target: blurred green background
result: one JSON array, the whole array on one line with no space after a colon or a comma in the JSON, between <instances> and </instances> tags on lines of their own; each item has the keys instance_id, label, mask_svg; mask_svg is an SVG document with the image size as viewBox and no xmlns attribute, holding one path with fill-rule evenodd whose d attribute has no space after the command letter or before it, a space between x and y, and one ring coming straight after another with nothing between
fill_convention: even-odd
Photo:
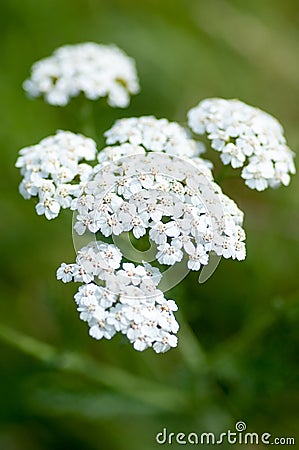
<instances>
[{"instance_id":1,"label":"blurred green background","mask_svg":"<svg viewBox=\"0 0 299 450\"><path fill-rule=\"evenodd\" d=\"M247 234L248 257L245 262L222 261L215 274L203 285L197 284L197 274L191 274L170 293L180 306L182 327L179 333L179 347L161 356L149 350L139 354L123 339L115 337L111 342L95 341L88 336L86 323L79 321L73 300L75 285L65 285L55 280L55 271L62 261L74 261L74 252L71 236L71 215L66 213L58 220L50 222L34 214L34 201L24 201L18 193L19 174L14 165L19 148L35 143L59 129L82 131L76 98L66 108L52 107L39 100L29 101L22 91L21 85L34 61L50 55L55 48L64 44L88 41L117 44L136 60L142 88L127 110L109 109L103 100L95 103L95 116L99 142L101 133L120 117L149 114L185 122L187 110L208 96L237 98L271 112L283 123L290 146L296 151L299 146L299 7L296 0L250 0L73 0L1 0L0 13L1 52L0 95L2 105L0 114L1 172L0 183L1 213L0 392L0 450L128 450L150 450L159 447L154 437L164 427L173 432L224 432L240 420L245 421L250 432L268 432L275 436L297 436L299 419L299 330L299 293L298 282L299 260L299 178L294 176L290 187L259 193L245 189L239 179L223 186L246 213L245 227Z\"/></svg>"}]
</instances>

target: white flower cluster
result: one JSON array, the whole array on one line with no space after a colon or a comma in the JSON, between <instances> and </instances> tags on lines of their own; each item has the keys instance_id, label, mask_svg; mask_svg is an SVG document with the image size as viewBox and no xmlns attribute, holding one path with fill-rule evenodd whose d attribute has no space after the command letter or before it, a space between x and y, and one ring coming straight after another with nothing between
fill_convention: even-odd
<instances>
[{"instance_id":1,"label":"white flower cluster","mask_svg":"<svg viewBox=\"0 0 299 450\"><path fill-rule=\"evenodd\" d=\"M178 309L173 300L166 300L158 287L162 275L158 269L145 262L141 265L123 262L124 252L114 245L97 241L97 232L109 238L131 232L135 238L147 237L153 246L157 261L160 265L173 266L181 261L185 269L197 271L208 264L210 251L224 257L241 260L245 258L245 234L242 227L243 215L234 202L223 194L220 187L214 182L210 163L199 157L200 150L179 125L169 123L166 119L140 118L139 140L112 137L112 129L106 134L113 144L126 139L128 141L104 148L98 156L98 164L94 167L81 161L95 159L97 151L95 141L70 132L60 131L35 145L21 150L17 163L24 178L20 185L20 191L25 198L38 196L37 213L51 219L57 216L61 208L69 208L76 213L74 229L78 235L94 234L94 241L79 250L75 264L61 264L56 277L64 282L83 282L75 297L81 320L88 322L90 335L97 339L110 339L118 332L125 334L136 350L142 351L151 346L157 353L164 352L177 345L176 334L179 328L173 313ZM146 123L153 124L148 129Z\"/></svg>"},{"instance_id":2,"label":"white flower cluster","mask_svg":"<svg viewBox=\"0 0 299 450\"><path fill-rule=\"evenodd\" d=\"M211 252L220 257L243 260L246 256L243 214L234 201L225 195L213 178L212 163L199 157L205 150L205 145L192 139L191 131L174 122L152 116L119 119L105 134L107 146L98 154L96 144L92 139L66 131L58 131L56 135L44 139L38 144L22 149L16 164L23 177L19 189L24 198L37 197L36 212L50 220L57 217L61 209L68 208L75 211L74 238L78 235L92 241L78 251L75 263L70 264L62 263L57 272L57 278L65 283L74 281L82 284L74 296L80 319L88 323L90 336L96 339L111 339L117 332L125 335L136 350L141 351L151 347L156 353L163 353L176 346L179 327L174 315L178 305L172 300L167 300L161 292L175 286L168 283L171 267L163 272L142 259L157 259L157 265L179 267L176 276L181 280L189 270L198 271L208 264ZM287 145L281 125L270 115L241 101L212 98L204 100L188 112L188 127L195 133L207 136L213 149L219 151L222 162L235 168L242 168L241 176L249 187L261 191L269 187L290 184L290 174L295 174L294 155ZM60 47L49 57L36 62L31 68L31 77L24 82L23 87L31 97L43 96L49 104L65 106L71 98L82 94L92 101L106 96L109 105L115 107L128 107L130 95L139 92L139 84L134 60L117 47L84 43ZM145 256L132 257L132 234L137 240L145 236L151 245ZM118 245L99 241L99 234L119 241ZM85 162L95 160L99 161L95 167ZM124 242L129 245L126 249L121 246Z\"/></svg>"},{"instance_id":3,"label":"white flower cluster","mask_svg":"<svg viewBox=\"0 0 299 450\"><path fill-rule=\"evenodd\" d=\"M241 177L245 180L245 184L251 188L261 191L269 187L277 187L282 184L287 186L290 181L290 174L295 174L295 168L293 160L294 154L287 146L282 126L275 118L257 108L248 105L238 100L227 100L219 98L210 98L202 101L188 112L188 120L190 128L197 134L206 134L211 143L213 149L219 151L222 162L226 165L230 164L234 168L242 168Z\"/></svg>"},{"instance_id":4,"label":"white flower cluster","mask_svg":"<svg viewBox=\"0 0 299 450\"><path fill-rule=\"evenodd\" d=\"M160 264L172 265L182 260L185 252L188 260L187 265L190 270L198 270L208 263L210 250L227 258L236 258L240 260L245 258L245 234L242 228L243 215L233 201L224 196L219 186L206 178L207 166L203 163L199 164L200 159L196 158L196 165L187 161L161 153L136 154L136 146L132 146L134 158L129 156L129 144L124 144L114 148L109 147L103 150L100 158L105 161L96 167L88 182L83 187L81 196L73 201L72 208L78 211L74 228L79 235L83 235L87 230L93 233L101 232L106 237L131 231L137 240L148 232L149 239L157 245L156 257ZM126 152L127 158L116 159L117 150L122 155ZM110 152L114 157L108 157Z\"/></svg>"},{"instance_id":5,"label":"white flower cluster","mask_svg":"<svg viewBox=\"0 0 299 450\"><path fill-rule=\"evenodd\" d=\"M182 148L170 146L175 142L170 140L171 132L164 133L164 142L159 151L145 151L153 148L153 141L128 142L104 148L98 155L99 163L81 187L81 194L72 201L71 208L77 212L74 229L79 236L90 232L94 234L100 233L106 237L115 236L130 232L138 239L146 235L155 246L157 262L163 265L172 266L186 258L188 269L197 271L208 263L211 250L220 256L241 260L245 258L245 234L242 228L243 215L234 202L223 194L220 187L215 183L208 162L198 157L184 159L164 153L175 148L182 153L193 147L193 143L181 128ZM58 278L66 282L74 280L85 283L75 296L81 319L88 322L91 336L97 339L105 338L110 339L117 331L125 334L136 349L141 351L151 346L157 352L163 352L177 345L176 333L179 327L172 313L178 308L172 300L166 300L157 287L163 275L147 263L137 266L131 263L121 263L122 254L116 246L95 242L79 251L76 264L62 265L57 273ZM167 129L170 122L164 121ZM160 124L162 136L164 128Z\"/></svg>"},{"instance_id":6,"label":"white flower cluster","mask_svg":"<svg viewBox=\"0 0 299 450\"><path fill-rule=\"evenodd\" d=\"M110 339L118 332L125 334L136 350L141 351L151 347L158 353L164 352L177 345L177 339L175 335L180 327L175 319L173 312L177 310L177 306L173 300L166 300L161 292L156 288L162 276L158 269L147 263L137 266L131 263L121 263L122 255L117 246L99 241L94 241L79 250L75 264L67 264L63 263L57 271L57 278L65 282L73 281L84 283L75 295L75 299L81 319L89 324L89 334L96 339ZM99 284L94 283L97 279Z\"/></svg>"},{"instance_id":7,"label":"white flower cluster","mask_svg":"<svg viewBox=\"0 0 299 450\"><path fill-rule=\"evenodd\" d=\"M139 146L143 146L148 151L155 151L162 152L181 157L193 157L197 156L205 150L203 144L195 142L194 140L190 139L185 129L175 122L169 122L166 118L158 119L153 116L144 116L136 118L136 117L121 119L117 121L110 130L105 132L106 140L108 145L118 143L128 143Z\"/></svg>"},{"instance_id":8,"label":"white flower cluster","mask_svg":"<svg viewBox=\"0 0 299 450\"><path fill-rule=\"evenodd\" d=\"M139 85L134 60L130 58L121 50L115 46L100 45L95 43L83 43L75 45L67 45L59 48L49 57L35 63L32 68L31 77L24 82L23 87L31 97L37 97L43 95L49 104L63 106L67 104L71 98L77 96L81 91L90 101L107 96L109 105L115 107L127 107L130 100L130 94L136 94L139 90Z\"/></svg>"},{"instance_id":9,"label":"white flower cluster","mask_svg":"<svg viewBox=\"0 0 299 450\"><path fill-rule=\"evenodd\" d=\"M96 145L94 141L81 135L66 131L58 131L56 135L45 138L37 144L20 150L20 155L16 163L16 167L20 168L23 179L19 187L20 193L26 199L37 196L39 200L36 206L37 215L45 215L47 219L52 219L57 217L61 208L69 208L74 197L80 194L79 183L87 179L93 168L88 164L79 162L83 160L94 160L97 152Z\"/></svg>"}]
</instances>

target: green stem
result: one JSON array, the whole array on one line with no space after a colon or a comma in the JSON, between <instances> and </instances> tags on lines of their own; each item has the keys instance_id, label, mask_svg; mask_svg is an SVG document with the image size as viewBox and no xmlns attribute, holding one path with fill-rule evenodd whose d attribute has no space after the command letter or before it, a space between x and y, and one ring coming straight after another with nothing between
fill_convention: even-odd
<instances>
[{"instance_id":1,"label":"green stem","mask_svg":"<svg viewBox=\"0 0 299 450\"><path fill-rule=\"evenodd\" d=\"M189 325L179 313L180 330L181 328L180 337L180 341L179 348L182 357L184 361L187 366L192 372L199 373L205 373L207 369L207 359L205 353L198 340L198 339Z\"/></svg>"},{"instance_id":2,"label":"green stem","mask_svg":"<svg viewBox=\"0 0 299 450\"><path fill-rule=\"evenodd\" d=\"M87 98L82 98L80 110L80 118L82 129L83 134L94 139L98 138L97 137L97 133L95 121L94 107L94 103L92 101L85 99Z\"/></svg>"},{"instance_id":3,"label":"green stem","mask_svg":"<svg viewBox=\"0 0 299 450\"><path fill-rule=\"evenodd\" d=\"M104 363L99 364L91 358L80 353L64 351L60 352L53 346L26 335L18 331L4 325L0 324L0 339L8 344L29 355L58 370L79 374L89 379L137 400L155 407L160 410L171 412L188 409L188 402L185 396L178 390L134 375L126 371L109 365Z\"/></svg>"}]
</instances>

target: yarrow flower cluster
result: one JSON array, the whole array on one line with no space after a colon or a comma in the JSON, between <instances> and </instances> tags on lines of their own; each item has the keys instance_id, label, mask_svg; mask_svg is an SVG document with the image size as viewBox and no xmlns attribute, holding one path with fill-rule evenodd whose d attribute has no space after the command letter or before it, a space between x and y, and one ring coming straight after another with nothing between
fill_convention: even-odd
<instances>
[{"instance_id":1,"label":"yarrow flower cluster","mask_svg":"<svg viewBox=\"0 0 299 450\"><path fill-rule=\"evenodd\" d=\"M115 159L116 149L123 155L122 144L114 149L109 146L98 155L105 161L94 168L93 174L85 185L81 195L73 203L72 208L79 211L73 228L80 236L87 231L94 233L101 232L104 236L119 235L125 232L130 232L138 239L147 233L150 240L157 245L156 258L160 264L171 265L181 261L185 252L188 259L187 265L190 270L198 270L209 262L209 251L214 251L217 255L241 260L245 258L245 234L242 228L243 215L234 202L226 197L216 183L207 181L205 174L207 167L202 163L204 169L200 171L197 157L197 166L184 160L159 153L135 154L133 159L129 154L126 158ZM109 152L113 153L113 163L109 157ZM124 144L128 153L128 144ZM135 153L137 147L132 146Z\"/></svg>"},{"instance_id":2,"label":"yarrow flower cluster","mask_svg":"<svg viewBox=\"0 0 299 450\"><path fill-rule=\"evenodd\" d=\"M219 98L205 99L188 112L188 120L190 128L197 134L206 134L214 150L219 151L222 162L226 165L230 164L234 168L243 168L241 175L248 187L261 191L269 187L277 187L282 184L286 186L290 181L290 174L295 174L295 168L293 160L294 154L287 146L282 126L275 118L259 109L248 105L238 100L227 100Z\"/></svg>"},{"instance_id":3,"label":"yarrow flower cluster","mask_svg":"<svg viewBox=\"0 0 299 450\"><path fill-rule=\"evenodd\" d=\"M81 192L78 189L79 183L87 179L92 169L90 165L80 161L85 160L87 161L94 160L97 151L95 142L91 139L68 131L58 131L56 135L45 138L37 144L29 147L24 148L20 151L20 155L16 163L16 167L20 168L24 178L20 184L19 189L22 196L26 199L37 196L39 201L36 206L37 215L45 215L47 219L52 219L57 217L61 209L70 208L71 204L73 198Z\"/></svg>"},{"instance_id":4,"label":"yarrow flower cluster","mask_svg":"<svg viewBox=\"0 0 299 450\"><path fill-rule=\"evenodd\" d=\"M65 282L74 281L84 283L75 295L75 300L80 319L88 323L90 336L96 339L110 339L118 332L125 334L136 350L141 351L151 347L158 353L164 352L177 345L177 339L175 335L180 328L172 312L177 311L177 306L173 300L166 300L162 292L156 288L161 278L160 270L147 263L137 266L131 263L121 263L122 255L117 246L99 241L94 241L80 250L75 264L67 264L63 263L57 271L57 278Z\"/></svg>"},{"instance_id":5,"label":"yarrow flower cluster","mask_svg":"<svg viewBox=\"0 0 299 450\"><path fill-rule=\"evenodd\" d=\"M136 350L142 351L150 347L159 354L177 346L179 325L174 316L177 306L174 300L167 300L162 292L176 285L189 270L206 272L211 253L220 257L242 260L246 258L244 215L233 200L224 194L213 178L213 163L200 157L206 150L205 145L192 138L192 133L175 122L148 116L119 119L105 134L107 146L98 153L96 144L92 139L67 131L58 131L56 135L45 138L39 144L23 148L16 163L23 177L19 189L24 198L37 197L36 212L48 219L56 218L62 208L74 211L74 244L78 236L88 237L88 243L78 251L75 263L62 263L56 273L58 281L82 283L74 297L80 319L88 323L90 336L96 339L111 339L117 332L125 335ZM269 187L290 184L290 174L295 173L294 154L287 146L282 127L276 119L264 112L237 100L216 99L203 100L188 112L188 123L191 130L200 135L206 135L213 149L219 151L222 162L235 168L242 168L241 175L248 187L261 191ZM33 97L43 95L49 104L66 105L71 98L82 93L91 101L105 96L111 106L126 107L129 102L129 95L138 93L139 87L134 61L116 47L87 43L58 48L52 56L33 65L31 78L25 81L24 88ZM145 237L150 245L150 252L134 258L122 242L131 242L132 237L139 239ZM171 286L162 284L174 266L185 269Z\"/></svg>"},{"instance_id":6,"label":"yarrow flower cluster","mask_svg":"<svg viewBox=\"0 0 299 450\"><path fill-rule=\"evenodd\" d=\"M95 43L85 43L74 45L68 45L58 48L50 57L40 60L33 65L31 77L25 81L23 87L31 97L37 97L43 95L49 104L63 106L67 104L71 98L83 93L89 100L95 100L101 97L107 97L109 105L115 107L127 107L130 100L130 95L138 93L139 85L134 60L130 58L121 50L115 46L100 45Z\"/></svg>"}]
</instances>

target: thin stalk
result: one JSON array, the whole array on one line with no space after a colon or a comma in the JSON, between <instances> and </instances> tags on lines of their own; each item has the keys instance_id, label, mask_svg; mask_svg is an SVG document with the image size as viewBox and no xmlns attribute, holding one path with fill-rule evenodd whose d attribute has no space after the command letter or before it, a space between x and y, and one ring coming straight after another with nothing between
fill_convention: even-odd
<instances>
[{"instance_id":1,"label":"thin stalk","mask_svg":"<svg viewBox=\"0 0 299 450\"><path fill-rule=\"evenodd\" d=\"M187 366L192 372L199 373L205 373L207 369L207 359L205 353L198 340L198 339L189 325L181 316L179 320L181 329L180 336L180 340L179 349L181 353L181 356Z\"/></svg>"},{"instance_id":2,"label":"thin stalk","mask_svg":"<svg viewBox=\"0 0 299 450\"><path fill-rule=\"evenodd\" d=\"M0 323L0 339L10 345L22 352L31 356L57 370L83 375L87 379L91 380L120 393L155 407L160 410L171 412L181 411L188 408L188 401L184 395L177 389L142 378L123 370L104 363L100 364L88 356L78 353L65 351L61 352L52 345L43 342L4 325Z\"/></svg>"},{"instance_id":3,"label":"thin stalk","mask_svg":"<svg viewBox=\"0 0 299 450\"><path fill-rule=\"evenodd\" d=\"M98 138L97 137L97 133L95 120L94 103L95 102L85 99L87 98L82 98L81 101L80 110L79 108L80 116L80 120L83 134L94 139Z\"/></svg>"}]
</instances>

